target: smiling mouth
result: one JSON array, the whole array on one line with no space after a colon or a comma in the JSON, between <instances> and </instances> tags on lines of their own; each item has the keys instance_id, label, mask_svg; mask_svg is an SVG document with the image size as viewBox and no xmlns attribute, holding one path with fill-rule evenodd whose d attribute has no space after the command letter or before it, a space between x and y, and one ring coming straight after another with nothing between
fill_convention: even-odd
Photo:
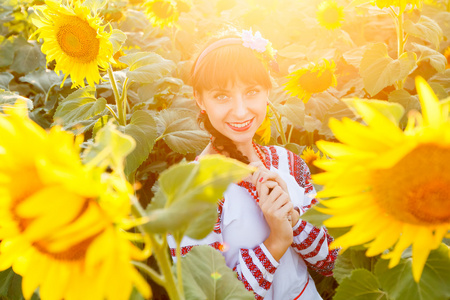
<instances>
[{"instance_id":1,"label":"smiling mouth","mask_svg":"<svg viewBox=\"0 0 450 300\"><path fill-rule=\"evenodd\" d=\"M245 130L249 128L251 126L253 119L251 119L244 122L231 122L227 123L232 129L237 130Z\"/></svg>"}]
</instances>

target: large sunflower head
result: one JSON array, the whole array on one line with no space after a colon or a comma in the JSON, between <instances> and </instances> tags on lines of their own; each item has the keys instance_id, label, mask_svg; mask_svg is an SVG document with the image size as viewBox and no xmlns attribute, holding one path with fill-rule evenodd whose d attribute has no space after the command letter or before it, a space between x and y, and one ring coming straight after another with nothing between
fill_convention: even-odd
<instances>
[{"instance_id":1,"label":"large sunflower head","mask_svg":"<svg viewBox=\"0 0 450 300\"><path fill-rule=\"evenodd\" d=\"M313 176L316 183L326 186L319 196L336 198L321 201L327 208L322 211L333 216L323 224L330 227L342 227L351 226L351 230L335 240L333 246L346 248L364 243L368 248L366 255L371 256L379 254L395 246L393 250L383 257L391 259L390 268L399 262L403 251L412 244L414 280L419 281L424 265L430 250L437 248L450 227L450 164L446 163L450 155L450 130L449 105L440 102L424 79L418 77L416 84L422 108L422 114L417 113L410 115L405 132L400 129L392 114L388 117L377 109L382 103L375 103L358 99L354 101L354 106L367 125L345 118L341 121L332 119L329 124L340 143L321 141L317 142L318 147L333 159L315 163L327 172Z\"/></svg>"},{"instance_id":2,"label":"large sunflower head","mask_svg":"<svg viewBox=\"0 0 450 300\"><path fill-rule=\"evenodd\" d=\"M341 27L344 20L344 11L343 13L344 8L343 6L339 6L335 0L328 0L320 3L317 12L317 18L320 25L328 29L335 29Z\"/></svg>"},{"instance_id":3,"label":"large sunflower head","mask_svg":"<svg viewBox=\"0 0 450 300\"><path fill-rule=\"evenodd\" d=\"M332 86L336 86L337 82L335 74L335 62L324 59L323 62L318 64L310 63L307 67L301 68L291 73L286 77L290 80L285 85L284 90L286 90L293 96L295 96L301 99L306 103L310 98L312 94L319 93L325 91Z\"/></svg>"},{"instance_id":4,"label":"large sunflower head","mask_svg":"<svg viewBox=\"0 0 450 300\"><path fill-rule=\"evenodd\" d=\"M47 57L47 63L55 60L56 64L55 69L56 72L62 71L65 75L64 80L70 75L72 82L72 87L85 86L84 79L86 79L89 85L93 85L99 82L101 77L98 69L107 69L113 54L113 48L112 44L109 40L111 33L108 33L104 30L105 26L101 26L102 21L100 17L88 7L77 1L71 1L67 6L53 0L46 0L46 5L42 8L36 9L37 18L32 21L39 29L33 34L37 34L39 38L43 39L42 51Z\"/></svg>"},{"instance_id":5,"label":"large sunflower head","mask_svg":"<svg viewBox=\"0 0 450 300\"><path fill-rule=\"evenodd\" d=\"M148 18L153 26L158 26L161 28L168 27L172 27L177 20L179 16L179 12L177 8L177 2L174 0L149 0L144 3L144 5L146 8L146 14Z\"/></svg>"},{"instance_id":6,"label":"large sunflower head","mask_svg":"<svg viewBox=\"0 0 450 300\"><path fill-rule=\"evenodd\" d=\"M138 251L117 227L117 221L126 217L129 211L129 194L117 178L112 178L112 174L105 175L101 169L81 164L79 156L79 147L82 140L54 126L48 133L28 118L25 104L19 102L16 106L4 109L5 113L0 115L0 128L2 135L0 142L0 238L0 271L12 266L15 272L23 277L23 292L26 299L30 299L37 286L43 299L128 299L133 286L137 286L143 295L149 295L150 291L144 281L130 263L130 259L143 259ZM110 209L105 206L112 202L114 207Z\"/></svg>"}]
</instances>

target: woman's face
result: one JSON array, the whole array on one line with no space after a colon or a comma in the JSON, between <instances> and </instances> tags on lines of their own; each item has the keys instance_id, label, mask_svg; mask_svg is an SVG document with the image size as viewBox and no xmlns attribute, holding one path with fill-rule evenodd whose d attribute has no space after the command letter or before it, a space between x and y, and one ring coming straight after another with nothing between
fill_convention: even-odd
<instances>
[{"instance_id":1,"label":"woman's face","mask_svg":"<svg viewBox=\"0 0 450 300\"><path fill-rule=\"evenodd\" d=\"M268 100L268 91L258 84L250 84L237 81L233 86L230 82L227 87L218 87L211 90L206 90L196 97L198 104L202 110L205 110L214 128L225 136L232 140L236 145L245 144L252 140L255 133L264 120L266 113L266 108Z\"/></svg>"}]
</instances>

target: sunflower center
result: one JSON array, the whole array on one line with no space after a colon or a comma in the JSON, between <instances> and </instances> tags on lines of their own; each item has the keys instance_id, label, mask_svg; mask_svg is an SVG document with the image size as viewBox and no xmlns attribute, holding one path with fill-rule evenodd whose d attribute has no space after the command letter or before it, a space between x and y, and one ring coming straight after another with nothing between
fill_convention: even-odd
<instances>
[{"instance_id":1,"label":"sunflower center","mask_svg":"<svg viewBox=\"0 0 450 300\"><path fill-rule=\"evenodd\" d=\"M324 91L328 89L332 84L333 74L330 70L326 69L321 72L321 70L312 71L308 71L300 76L299 83L304 90L310 93L319 93Z\"/></svg>"},{"instance_id":2,"label":"sunflower center","mask_svg":"<svg viewBox=\"0 0 450 300\"><path fill-rule=\"evenodd\" d=\"M170 17L173 13L173 7L170 2L163 1L159 1L154 3L152 9L155 15L159 18L164 19Z\"/></svg>"},{"instance_id":3,"label":"sunflower center","mask_svg":"<svg viewBox=\"0 0 450 300\"><path fill-rule=\"evenodd\" d=\"M334 8L328 8L330 9L326 9L323 13L323 17L326 22L331 23L335 23L339 22L339 12Z\"/></svg>"},{"instance_id":4,"label":"sunflower center","mask_svg":"<svg viewBox=\"0 0 450 300\"><path fill-rule=\"evenodd\" d=\"M86 255L87 251L89 247L95 239L100 233L92 236L84 240L79 243L74 245L63 251L57 252L53 252L48 249L48 245L43 241L35 242L33 245L38 251L53 258L53 259L61 261L76 261L84 259Z\"/></svg>"},{"instance_id":5,"label":"sunflower center","mask_svg":"<svg viewBox=\"0 0 450 300\"><path fill-rule=\"evenodd\" d=\"M432 225L450 222L450 165L446 162L450 154L450 149L433 144L425 144L419 146L409 153L390 169L378 171L373 178L373 193L378 204L389 214L399 220L407 223L423 225Z\"/></svg>"},{"instance_id":6,"label":"sunflower center","mask_svg":"<svg viewBox=\"0 0 450 300\"><path fill-rule=\"evenodd\" d=\"M89 63L96 60L100 49L100 43L95 29L90 26L88 22L81 19L75 16L65 16L64 23L58 28L57 35L57 40L59 45L64 53L82 63Z\"/></svg>"}]
</instances>

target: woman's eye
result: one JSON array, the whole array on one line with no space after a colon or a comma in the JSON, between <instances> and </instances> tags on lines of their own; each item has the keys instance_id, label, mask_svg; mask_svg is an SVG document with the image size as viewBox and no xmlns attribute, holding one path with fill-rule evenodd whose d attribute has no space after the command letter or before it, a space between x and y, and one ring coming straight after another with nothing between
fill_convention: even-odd
<instances>
[{"instance_id":1,"label":"woman's eye","mask_svg":"<svg viewBox=\"0 0 450 300\"><path fill-rule=\"evenodd\" d=\"M228 99L228 96L224 94L219 94L214 97L218 100L224 100Z\"/></svg>"},{"instance_id":2,"label":"woman's eye","mask_svg":"<svg viewBox=\"0 0 450 300\"><path fill-rule=\"evenodd\" d=\"M249 96L252 96L257 94L259 91L260 90L254 89L253 89L247 92L248 97Z\"/></svg>"}]
</instances>

